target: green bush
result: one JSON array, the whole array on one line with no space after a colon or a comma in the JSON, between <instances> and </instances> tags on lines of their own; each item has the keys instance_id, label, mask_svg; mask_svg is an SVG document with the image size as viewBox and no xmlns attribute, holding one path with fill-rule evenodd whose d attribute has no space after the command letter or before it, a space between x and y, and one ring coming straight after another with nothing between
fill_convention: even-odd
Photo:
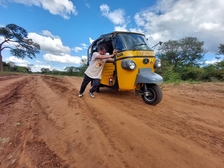
<instances>
[{"instance_id":1,"label":"green bush","mask_svg":"<svg viewBox=\"0 0 224 168\"><path fill-rule=\"evenodd\" d=\"M224 69L220 69L216 71L215 76L219 81L224 81Z\"/></svg>"},{"instance_id":2,"label":"green bush","mask_svg":"<svg viewBox=\"0 0 224 168\"><path fill-rule=\"evenodd\" d=\"M181 79L186 81L188 80L193 81L197 81L201 80L204 73L204 70L198 67L183 67L181 70L180 74L181 78Z\"/></svg>"},{"instance_id":3,"label":"green bush","mask_svg":"<svg viewBox=\"0 0 224 168\"><path fill-rule=\"evenodd\" d=\"M204 73L202 77L202 80L207 81L224 81L224 68L219 66L216 66L219 65L220 64L217 64L218 65L213 65L209 65L203 68L205 72Z\"/></svg>"},{"instance_id":4,"label":"green bush","mask_svg":"<svg viewBox=\"0 0 224 168\"><path fill-rule=\"evenodd\" d=\"M173 70L170 70L166 71L163 75L163 77L164 81L171 82L176 82L181 81L181 79L180 74L172 71Z\"/></svg>"}]
</instances>

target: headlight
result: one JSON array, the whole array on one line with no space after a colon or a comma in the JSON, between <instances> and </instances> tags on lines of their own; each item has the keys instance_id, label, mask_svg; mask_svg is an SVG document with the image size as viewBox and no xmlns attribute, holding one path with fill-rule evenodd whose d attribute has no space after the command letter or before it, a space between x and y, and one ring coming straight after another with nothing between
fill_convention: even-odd
<instances>
[{"instance_id":1,"label":"headlight","mask_svg":"<svg viewBox=\"0 0 224 168\"><path fill-rule=\"evenodd\" d=\"M160 68L161 66L161 60L159 59L158 58L155 62L154 67L156 68Z\"/></svg>"},{"instance_id":2,"label":"headlight","mask_svg":"<svg viewBox=\"0 0 224 168\"><path fill-rule=\"evenodd\" d=\"M130 70L135 70L136 69L136 65L134 61L130 60L122 60L121 65L123 69Z\"/></svg>"}]
</instances>

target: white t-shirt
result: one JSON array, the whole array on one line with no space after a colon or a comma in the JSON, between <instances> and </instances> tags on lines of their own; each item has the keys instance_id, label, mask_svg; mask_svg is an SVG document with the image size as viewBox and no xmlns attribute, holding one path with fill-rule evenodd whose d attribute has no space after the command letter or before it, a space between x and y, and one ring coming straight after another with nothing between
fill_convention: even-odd
<instances>
[{"instance_id":1,"label":"white t-shirt","mask_svg":"<svg viewBox=\"0 0 224 168\"><path fill-rule=\"evenodd\" d=\"M85 74L91 78L96 79L101 79L102 70L103 70L105 63L108 60L106 59L96 59L96 58L99 54L98 52L94 52L92 56L92 58L88 67L85 72Z\"/></svg>"}]
</instances>

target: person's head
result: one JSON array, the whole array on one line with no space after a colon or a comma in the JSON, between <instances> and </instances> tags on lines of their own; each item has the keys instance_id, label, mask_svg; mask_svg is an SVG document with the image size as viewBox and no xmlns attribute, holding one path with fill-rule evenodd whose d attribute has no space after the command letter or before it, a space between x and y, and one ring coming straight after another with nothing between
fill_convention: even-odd
<instances>
[{"instance_id":1,"label":"person's head","mask_svg":"<svg viewBox=\"0 0 224 168\"><path fill-rule=\"evenodd\" d=\"M98 51L101 55L105 55L107 53L107 49L108 49L106 45L105 44L101 44L100 46L99 44Z\"/></svg>"}]
</instances>

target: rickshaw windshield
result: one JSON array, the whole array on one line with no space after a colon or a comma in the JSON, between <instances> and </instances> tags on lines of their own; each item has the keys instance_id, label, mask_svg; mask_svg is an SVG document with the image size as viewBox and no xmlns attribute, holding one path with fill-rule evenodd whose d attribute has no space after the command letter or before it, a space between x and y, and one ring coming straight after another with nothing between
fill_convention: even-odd
<instances>
[{"instance_id":1,"label":"rickshaw windshield","mask_svg":"<svg viewBox=\"0 0 224 168\"><path fill-rule=\"evenodd\" d=\"M148 42L145 37L144 35L129 33L118 33L116 37L116 48L118 51L131 50L152 50L152 49L148 43Z\"/></svg>"}]
</instances>

